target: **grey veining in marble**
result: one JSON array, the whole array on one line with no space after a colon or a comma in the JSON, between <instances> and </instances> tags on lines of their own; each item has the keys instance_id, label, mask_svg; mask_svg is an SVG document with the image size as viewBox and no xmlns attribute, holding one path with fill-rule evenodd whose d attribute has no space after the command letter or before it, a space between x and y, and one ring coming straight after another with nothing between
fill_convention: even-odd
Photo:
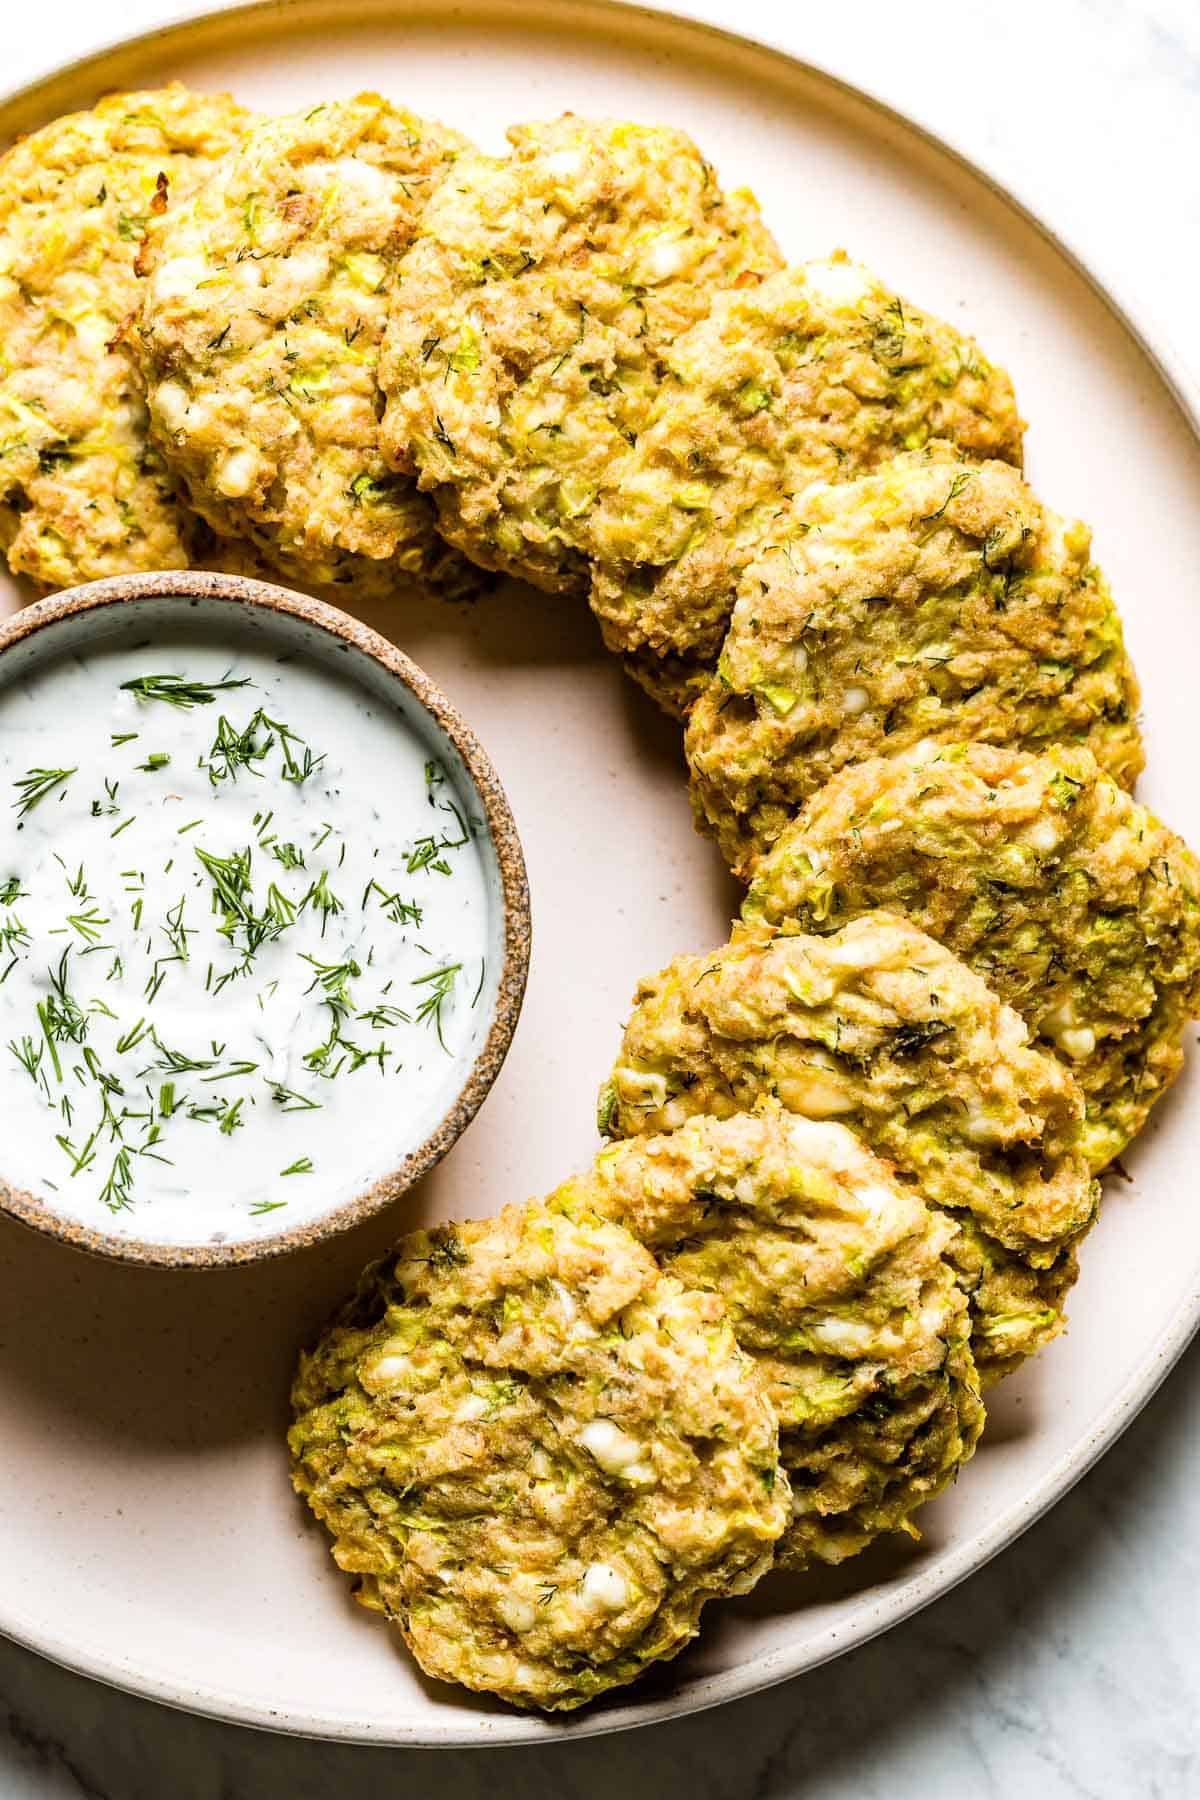
<instances>
[{"instance_id":1,"label":"grey veining in marble","mask_svg":"<svg viewBox=\"0 0 1200 1800\"><path fill-rule=\"evenodd\" d=\"M987 1570L885 1639L788 1686L708 1715L636 1734L544 1749L438 1755L301 1743L217 1725L103 1689L0 1641L0 1800L394 1800L397 1795L469 1800L977 1800L1190 1800L1200 1796L1200 1346L1196 1346L1110 1456L1060 1506ZM804 50L885 92L1011 179L1105 268L1117 267L1184 346L1193 327L1200 250L1200 0L924 0L905 10L890 0L857 0L854 5L804 7ZM58 0L7 25L4 85L62 53L76 21L93 43L165 14L174 0ZM765 29L801 0L712 0L709 13Z\"/></svg>"}]
</instances>

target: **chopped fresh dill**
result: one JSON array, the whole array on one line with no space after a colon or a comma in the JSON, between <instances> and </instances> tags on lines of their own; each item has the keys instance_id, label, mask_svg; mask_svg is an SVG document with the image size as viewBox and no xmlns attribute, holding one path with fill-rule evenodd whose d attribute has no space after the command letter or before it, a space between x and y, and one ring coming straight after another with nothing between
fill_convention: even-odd
<instances>
[{"instance_id":1,"label":"chopped fresh dill","mask_svg":"<svg viewBox=\"0 0 1200 1800\"><path fill-rule=\"evenodd\" d=\"M53 769L33 768L12 784L18 791L18 799L11 804L18 810L19 817L23 818L51 793L66 783L77 771L77 766L69 769Z\"/></svg>"},{"instance_id":2,"label":"chopped fresh dill","mask_svg":"<svg viewBox=\"0 0 1200 1800\"><path fill-rule=\"evenodd\" d=\"M270 734L262 735L260 725L264 715L257 711L245 728L239 732L224 715L220 717L215 737L203 762L211 784L215 787L222 781L236 780L240 768L258 775L262 773L255 765L264 761L274 741Z\"/></svg>"},{"instance_id":3,"label":"chopped fresh dill","mask_svg":"<svg viewBox=\"0 0 1200 1800\"><path fill-rule=\"evenodd\" d=\"M422 908L415 902L406 900L397 892L389 892L377 881L372 878L364 891L362 905L364 912L372 892L377 894L386 917L394 924L410 923L419 927L422 922Z\"/></svg>"},{"instance_id":4,"label":"chopped fresh dill","mask_svg":"<svg viewBox=\"0 0 1200 1800\"><path fill-rule=\"evenodd\" d=\"M37 1043L27 1034L19 1041L9 1040L8 1049L34 1082L38 1083L45 1043Z\"/></svg>"},{"instance_id":5,"label":"chopped fresh dill","mask_svg":"<svg viewBox=\"0 0 1200 1800\"><path fill-rule=\"evenodd\" d=\"M290 925L296 920L297 904L273 882L268 887L266 905L268 914L281 928Z\"/></svg>"},{"instance_id":6,"label":"chopped fresh dill","mask_svg":"<svg viewBox=\"0 0 1200 1800\"><path fill-rule=\"evenodd\" d=\"M247 963L265 942L278 935L290 922L269 909L261 914L254 911L251 881L251 848L247 848L222 857L194 845L194 854L211 879L213 888L213 911L224 914L217 931L235 946L239 931L243 938L242 949Z\"/></svg>"},{"instance_id":7,"label":"chopped fresh dill","mask_svg":"<svg viewBox=\"0 0 1200 1800\"><path fill-rule=\"evenodd\" d=\"M219 1130L222 1135L230 1135L246 1122L241 1118L241 1111L245 1098L240 1096L231 1102L226 1102L219 1124Z\"/></svg>"},{"instance_id":8,"label":"chopped fresh dill","mask_svg":"<svg viewBox=\"0 0 1200 1800\"><path fill-rule=\"evenodd\" d=\"M158 1054L158 1060L151 1066L176 1074L198 1072L212 1069L216 1059L197 1059L164 1044L156 1031L152 1029L149 1035Z\"/></svg>"},{"instance_id":9,"label":"chopped fresh dill","mask_svg":"<svg viewBox=\"0 0 1200 1800\"><path fill-rule=\"evenodd\" d=\"M453 963L431 971L414 979L411 985L427 989L419 1004L416 1017L418 1023L431 1023L435 1028L439 1043L444 1051L448 1052L443 1033L443 1009L462 967L461 963Z\"/></svg>"},{"instance_id":10,"label":"chopped fresh dill","mask_svg":"<svg viewBox=\"0 0 1200 1800\"><path fill-rule=\"evenodd\" d=\"M252 685L248 678L238 679L227 678L211 683L202 683L174 673L160 673L143 676L121 683L121 690L133 693L139 700L164 702L183 708L213 704L216 693L246 687Z\"/></svg>"},{"instance_id":11,"label":"chopped fresh dill","mask_svg":"<svg viewBox=\"0 0 1200 1800\"><path fill-rule=\"evenodd\" d=\"M272 1087L272 1098L283 1112L292 1112L321 1109L322 1103L302 1095L280 1085Z\"/></svg>"},{"instance_id":12,"label":"chopped fresh dill","mask_svg":"<svg viewBox=\"0 0 1200 1800\"><path fill-rule=\"evenodd\" d=\"M441 839L430 835L416 840L407 854L405 866L408 873L412 874L428 868L447 877L452 873L451 866L440 853L446 847Z\"/></svg>"},{"instance_id":13,"label":"chopped fresh dill","mask_svg":"<svg viewBox=\"0 0 1200 1800\"><path fill-rule=\"evenodd\" d=\"M291 1165L279 1171L280 1177L287 1177L296 1175L307 1174L313 1172L314 1166L312 1158L306 1155L296 1159Z\"/></svg>"},{"instance_id":14,"label":"chopped fresh dill","mask_svg":"<svg viewBox=\"0 0 1200 1800\"><path fill-rule=\"evenodd\" d=\"M386 1004L380 1004L367 1011L359 1012L356 1016L359 1021L366 1023L379 1030L392 1028L399 1024L412 1022L411 1015L396 1007Z\"/></svg>"},{"instance_id":15,"label":"chopped fresh dill","mask_svg":"<svg viewBox=\"0 0 1200 1800\"><path fill-rule=\"evenodd\" d=\"M115 816L119 813L120 807L118 799L119 787L119 781L105 779L105 786L106 797L103 801L98 798L92 800L90 809L91 817Z\"/></svg>"},{"instance_id":16,"label":"chopped fresh dill","mask_svg":"<svg viewBox=\"0 0 1200 1800\"><path fill-rule=\"evenodd\" d=\"M300 910L304 911L310 906L321 914L321 935L324 936L329 919L343 911L342 900L328 887L328 871L322 870L317 880L312 883L300 903Z\"/></svg>"},{"instance_id":17,"label":"chopped fresh dill","mask_svg":"<svg viewBox=\"0 0 1200 1800\"><path fill-rule=\"evenodd\" d=\"M256 1072L259 1066L257 1062L246 1060L242 1060L230 1064L226 1069L218 1071L216 1074L206 1075L202 1078L202 1085L209 1084L218 1084L231 1079L243 1078Z\"/></svg>"},{"instance_id":18,"label":"chopped fresh dill","mask_svg":"<svg viewBox=\"0 0 1200 1800\"><path fill-rule=\"evenodd\" d=\"M117 1054L123 1054L133 1048L147 1036L150 1028L142 1017L123 1035L118 1039L115 1047Z\"/></svg>"},{"instance_id":19,"label":"chopped fresh dill","mask_svg":"<svg viewBox=\"0 0 1200 1800\"><path fill-rule=\"evenodd\" d=\"M13 913L6 922L0 924L0 948L8 952L16 948L28 948L32 941L31 936L25 924Z\"/></svg>"},{"instance_id":20,"label":"chopped fresh dill","mask_svg":"<svg viewBox=\"0 0 1200 1800\"><path fill-rule=\"evenodd\" d=\"M116 1153L109 1176L100 1194L100 1201L114 1213L132 1206L132 1177L129 1151L123 1144Z\"/></svg>"},{"instance_id":21,"label":"chopped fresh dill","mask_svg":"<svg viewBox=\"0 0 1200 1800\"><path fill-rule=\"evenodd\" d=\"M84 867L81 863L76 873L73 877L67 865L61 856L56 851L55 859L63 869L69 893L75 898L80 898L86 901L92 899L87 889Z\"/></svg>"},{"instance_id":22,"label":"chopped fresh dill","mask_svg":"<svg viewBox=\"0 0 1200 1800\"><path fill-rule=\"evenodd\" d=\"M307 991L311 992L319 984L326 999L348 1007L347 981L360 977L362 972L358 963L352 959L337 963L322 963L308 953L301 953L301 958L313 968L315 973Z\"/></svg>"},{"instance_id":23,"label":"chopped fresh dill","mask_svg":"<svg viewBox=\"0 0 1200 1800\"><path fill-rule=\"evenodd\" d=\"M111 922L108 917L100 914L96 906L92 905L84 912L67 915L67 924L90 945L97 945L100 941L102 928Z\"/></svg>"}]
</instances>

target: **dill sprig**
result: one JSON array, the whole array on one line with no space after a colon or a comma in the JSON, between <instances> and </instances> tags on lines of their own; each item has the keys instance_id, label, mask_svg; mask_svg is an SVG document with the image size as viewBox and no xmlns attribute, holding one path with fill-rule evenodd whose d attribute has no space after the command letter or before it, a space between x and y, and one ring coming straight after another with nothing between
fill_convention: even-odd
<instances>
[{"instance_id":1,"label":"dill sprig","mask_svg":"<svg viewBox=\"0 0 1200 1800\"><path fill-rule=\"evenodd\" d=\"M100 1192L100 1201L114 1213L130 1208L132 1204L132 1174L129 1151L123 1144L116 1152L108 1178Z\"/></svg>"},{"instance_id":2,"label":"dill sprig","mask_svg":"<svg viewBox=\"0 0 1200 1800\"><path fill-rule=\"evenodd\" d=\"M213 910L224 914L217 931L236 947L239 931L242 936L243 961L240 967L221 977L215 992L236 975L244 973L263 944L279 936L295 918L295 905L273 885L269 890L266 910L260 913L254 908L251 875L252 852L250 847L220 857L200 846L193 846L195 856L213 883Z\"/></svg>"},{"instance_id":3,"label":"dill sprig","mask_svg":"<svg viewBox=\"0 0 1200 1800\"><path fill-rule=\"evenodd\" d=\"M281 779L287 783L301 784L320 768L325 759L323 754L316 754L302 737L284 722L272 718L260 707L240 731L224 714L219 720L216 734L205 761L210 783L215 787L225 781L236 780L240 768L260 777L263 773L261 766L277 743L281 754Z\"/></svg>"},{"instance_id":4,"label":"dill sprig","mask_svg":"<svg viewBox=\"0 0 1200 1800\"><path fill-rule=\"evenodd\" d=\"M328 871L322 870L319 876L310 886L300 903L299 911L303 911L311 907L321 914L321 935L324 936L329 919L343 911L343 904L339 897L328 887Z\"/></svg>"},{"instance_id":5,"label":"dill sprig","mask_svg":"<svg viewBox=\"0 0 1200 1800\"><path fill-rule=\"evenodd\" d=\"M380 1003L368 1011L359 1012L356 1016L359 1021L370 1025L374 1028L380 1030L392 1028L399 1024L412 1022L411 1015L392 1005Z\"/></svg>"},{"instance_id":6,"label":"dill sprig","mask_svg":"<svg viewBox=\"0 0 1200 1800\"><path fill-rule=\"evenodd\" d=\"M257 775L261 775L261 770L255 766L265 760L274 741L272 736L260 737L259 728L263 715L260 709L242 731L237 730L228 718L222 715L205 761L210 784L215 787L222 781L236 780L240 768Z\"/></svg>"},{"instance_id":7,"label":"dill sprig","mask_svg":"<svg viewBox=\"0 0 1200 1800\"><path fill-rule=\"evenodd\" d=\"M44 1043L38 1043L30 1035L24 1035L20 1041L9 1040L8 1049L34 1082L38 1084L45 1047Z\"/></svg>"},{"instance_id":8,"label":"dill sprig","mask_svg":"<svg viewBox=\"0 0 1200 1800\"><path fill-rule=\"evenodd\" d=\"M92 817L115 816L120 812L120 805L118 799L119 781L105 779L106 800L102 802L99 798L93 799L90 810Z\"/></svg>"},{"instance_id":9,"label":"dill sprig","mask_svg":"<svg viewBox=\"0 0 1200 1800\"><path fill-rule=\"evenodd\" d=\"M198 1059L170 1047L163 1043L156 1030L152 1027L149 1036L158 1054L158 1059L151 1067L173 1074L180 1074L207 1071L215 1067L217 1059Z\"/></svg>"},{"instance_id":10,"label":"dill sprig","mask_svg":"<svg viewBox=\"0 0 1200 1800\"><path fill-rule=\"evenodd\" d=\"M321 1102L295 1092L282 1085L276 1085L272 1087L272 1098L284 1113L321 1109Z\"/></svg>"},{"instance_id":11,"label":"dill sprig","mask_svg":"<svg viewBox=\"0 0 1200 1800\"><path fill-rule=\"evenodd\" d=\"M376 880L372 878L364 891L362 905L364 912L372 892L377 894L386 917L394 924L410 923L420 927L423 916L421 907L413 901L407 901L397 892L389 892Z\"/></svg>"},{"instance_id":12,"label":"dill sprig","mask_svg":"<svg viewBox=\"0 0 1200 1800\"><path fill-rule=\"evenodd\" d=\"M352 959L336 963L323 964L309 953L301 953L301 958L315 970L314 976L306 992L312 992L320 986L325 1003L341 1014L347 1013L352 1005L347 985L350 980L360 978L362 971L360 965Z\"/></svg>"},{"instance_id":13,"label":"dill sprig","mask_svg":"<svg viewBox=\"0 0 1200 1800\"><path fill-rule=\"evenodd\" d=\"M108 917L100 914L97 907L93 904L84 912L66 915L67 923L88 945L99 945L102 933L102 928L111 922Z\"/></svg>"},{"instance_id":14,"label":"dill sprig","mask_svg":"<svg viewBox=\"0 0 1200 1800\"><path fill-rule=\"evenodd\" d=\"M18 791L18 799L11 804L18 810L19 817L23 818L51 793L68 781L78 770L77 766L69 769L55 769L33 768L12 784Z\"/></svg>"},{"instance_id":15,"label":"dill sprig","mask_svg":"<svg viewBox=\"0 0 1200 1800\"><path fill-rule=\"evenodd\" d=\"M431 1023L436 1030L439 1043L444 1051L448 1052L443 1033L443 1008L453 989L454 984L462 968L462 963L453 963L428 972L412 981L411 986L429 989L420 1000L416 1017L418 1023Z\"/></svg>"},{"instance_id":16,"label":"dill sprig","mask_svg":"<svg viewBox=\"0 0 1200 1800\"><path fill-rule=\"evenodd\" d=\"M227 678L211 683L202 683L174 673L156 673L132 679L120 684L121 690L133 693L139 700L164 702L185 709L213 703L216 693L241 688L252 685L248 678L236 679Z\"/></svg>"}]
</instances>

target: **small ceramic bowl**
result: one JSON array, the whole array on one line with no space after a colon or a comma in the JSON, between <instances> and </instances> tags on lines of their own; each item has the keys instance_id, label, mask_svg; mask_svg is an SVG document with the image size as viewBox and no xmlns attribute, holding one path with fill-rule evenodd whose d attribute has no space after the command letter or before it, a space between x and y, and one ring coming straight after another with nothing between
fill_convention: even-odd
<instances>
[{"instance_id":1,"label":"small ceramic bowl","mask_svg":"<svg viewBox=\"0 0 1200 1800\"><path fill-rule=\"evenodd\" d=\"M403 1126L380 1174L352 1198L337 1197L324 1212L307 1205L303 1222L253 1235L215 1234L196 1242L155 1241L149 1215L144 1236L136 1213L122 1215L112 1230L100 1230L67 1215L51 1197L11 1186L0 1172L0 1210L41 1233L93 1254L156 1267L210 1269L275 1257L329 1238L391 1205L446 1154L482 1104L505 1059L521 1009L528 969L531 923L525 864L516 826L497 775L477 738L431 679L390 642L343 612L314 598L243 577L201 571L119 577L77 588L32 605L0 626L0 722L11 686L61 656L86 659L91 651L129 641L140 646L182 628L228 642L239 633L257 648L296 659L360 686L384 717L388 714L442 765L465 814L476 821L475 839L486 897L486 988L481 984L473 1041L478 1052L449 1071L447 1090L435 1096L441 1118L415 1142L403 1142Z\"/></svg>"}]
</instances>

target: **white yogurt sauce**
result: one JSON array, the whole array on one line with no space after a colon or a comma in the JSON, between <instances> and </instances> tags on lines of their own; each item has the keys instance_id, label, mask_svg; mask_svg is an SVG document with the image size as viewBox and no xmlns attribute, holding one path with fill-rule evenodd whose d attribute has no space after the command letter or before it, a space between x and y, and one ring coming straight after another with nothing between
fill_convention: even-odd
<instances>
[{"instance_id":1,"label":"white yogurt sauce","mask_svg":"<svg viewBox=\"0 0 1200 1800\"><path fill-rule=\"evenodd\" d=\"M353 681L265 646L220 644L199 631L52 660L0 692L0 1162L5 1178L89 1227L171 1243L226 1241L277 1232L330 1210L400 1163L441 1118L485 1036L494 971L488 969L488 907L477 820L445 769L397 714Z\"/></svg>"}]
</instances>

